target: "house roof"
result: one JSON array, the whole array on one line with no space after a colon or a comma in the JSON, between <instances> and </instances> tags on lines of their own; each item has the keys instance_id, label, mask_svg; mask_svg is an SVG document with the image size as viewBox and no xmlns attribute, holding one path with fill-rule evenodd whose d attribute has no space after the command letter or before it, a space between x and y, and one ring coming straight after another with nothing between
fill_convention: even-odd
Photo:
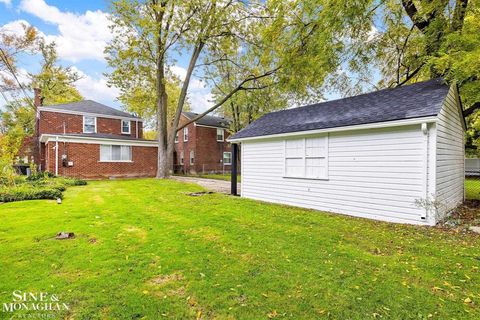
<instances>
[{"instance_id":1,"label":"house roof","mask_svg":"<svg viewBox=\"0 0 480 320\"><path fill-rule=\"evenodd\" d=\"M121 111L116 109L97 102L92 100L82 100L82 101L64 104L51 105L45 106L41 106L39 110L44 109L63 111L83 113L87 113L118 117L132 118L136 118L140 120L140 118L129 113Z\"/></svg>"},{"instance_id":2,"label":"house roof","mask_svg":"<svg viewBox=\"0 0 480 320\"><path fill-rule=\"evenodd\" d=\"M232 140L269 135L340 127L425 117L438 115L450 87L440 78L391 89L386 89L351 97L285 110L270 113L265 115L237 133L228 140Z\"/></svg>"},{"instance_id":3,"label":"house roof","mask_svg":"<svg viewBox=\"0 0 480 320\"><path fill-rule=\"evenodd\" d=\"M229 119L222 117L207 115L196 121L195 122L200 125L216 127L223 128L227 128L229 125L231 121ZM190 112L183 112L183 116L184 114L190 120L198 116L198 113Z\"/></svg>"}]
</instances>

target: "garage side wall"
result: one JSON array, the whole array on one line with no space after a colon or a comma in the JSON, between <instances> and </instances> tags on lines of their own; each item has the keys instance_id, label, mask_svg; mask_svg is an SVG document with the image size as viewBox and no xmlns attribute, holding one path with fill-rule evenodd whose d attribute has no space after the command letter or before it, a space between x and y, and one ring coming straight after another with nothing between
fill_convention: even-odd
<instances>
[{"instance_id":1,"label":"garage side wall","mask_svg":"<svg viewBox=\"0 0 480 320\"><path fill-rule=\"evenodd\" d=\"M425 209L418 206L415 201L426 197L425 181L426 179L425 160L427 153L425 147L425 138L420 125L413 125L390 128L362 130L333 133L328 134L328 179L284 178L284 153L285 139L262 140L242 142L242 197L309 208L387 221L418 224L428 224L430 219L422 219L425 215Z\"/></svg>"},{"instance_id":2,"label":"garage side wall","mask_svg":"<svg viewBox=\"0 0 480 320\"><path fill-rule=\"evenodd\" d=\"M456 88L452 85L441 110L438 117L437 128L436 175L436 200L438 209L438 218L440 219L457 206L463 202L464 198L464 180L465 174L464 161L465 157L464 146L464 131L457 98Z\"/></svg>"}]
</instances>

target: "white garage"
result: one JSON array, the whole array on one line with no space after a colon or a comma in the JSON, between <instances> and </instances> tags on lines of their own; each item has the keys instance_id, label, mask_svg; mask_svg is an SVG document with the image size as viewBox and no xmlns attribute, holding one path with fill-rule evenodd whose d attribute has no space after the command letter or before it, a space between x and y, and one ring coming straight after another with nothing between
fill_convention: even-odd
<instances>
[{"instance_id":1,"label":"white garage","mask_svg":"<svg viewBox=\"0 0 480 320\"><path fill-rule=\"evenodd\" d=\"M464 139L465 123L462 115L461 104L456 86L449 87L440 78L399 88L382 90L353 97L270 113L262 117L230 138L230 142L241 145L242 197L392 222L433 225L441 219L464 200Z\"/></svg>"}]
</instances>

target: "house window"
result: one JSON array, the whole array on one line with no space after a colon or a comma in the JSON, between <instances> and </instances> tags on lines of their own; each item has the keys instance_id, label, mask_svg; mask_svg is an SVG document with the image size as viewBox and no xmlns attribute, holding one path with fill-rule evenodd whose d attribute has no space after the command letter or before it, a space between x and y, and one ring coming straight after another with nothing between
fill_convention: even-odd
<instances>
[{"instance_id":1,"label":"house window","mask_svg":"<svg viewBox=\"0 0 480 320\"><path fill-rule=\"evenodd\" d=\"M186 142L188 141L188 127L185 127L183 130L183 141Z\"/></svg>"},{"instance_id":2,"label":"house window","mask_svg":"<svg viewBox=\"0 0 480 320\"><path fill-rule=\"evenodd\" d=\"M180 165L183 165L184 163L184 153L185 152L181 151L180 156Z\"/></svg>"},{"instance_id":3,"label":"house window","mask_svg":"<svg viewBox=\"0 0 480 320\"><path fill-rule=\"evenodd\" d=\"M131 130L130 132L130 121L128 120L122 120L121 123L122 128L121 129L121 133L124 134L130 134Z\"/></svg>"},{"instance_id":4,"label":"house window","mask_svg":"<svg viewBox=\"0 0 480 320\"><path fill-rule=\"evenodd\" d=\"M106 145L100 145L100 161L105 162L128 162L132 161L132 150L131 146Z\"/></svg>"},{"instance_id":5,"label":"house window","mask_svg":"<svg viewBox=\"0 0 480 320\"><path fill-rule=\"evenodd\" d=\"M328 139L327 135L322 137L294 139L285 140L285 177L309 178L316 179L328 179Z\"/></svg>"},{"instance_id":6,"label":"house window","mask_svg":"<svg viewBox=\"0 0 480 320\"><path fill-rule=\"evenodd\" d=\"M175 143L178 143L179 141L179 136L178 132L176 132L175 137Z\"/></svg>"},{"instance_id":7,"label":"house window","mask_svg":"<svg viewBox=\"0 0 480 320\"><path fill-rule=\"evenodd\" d=\"M194 163L194 152L192 149L190 152L190 165L193 165Z\"/></svg>"},{"instance_id":8,"label":"house window","mask_svg":"<svg viewBox=\"0 0 480 320\"><path fill-rule=\"evenodd\" d=\"M83 119L83 132L86 133L96 133L96 117L84 116Z\"/></svg>"},{"instance_id":9,"label":"house window","mask_svg":"<svg viewBox=\"0 0 480 320\"><path fill-rule=\"evenodd\" d=\"M226 165L231 165L231 152L223 152L223 164Z\"/></svg>"},{"instance_id":10,"label":"house window","mask_svg":"<svg viewBox=\"0 0 480 320\"><path fill-rule=\"evenodd\" d=\"M217 128L217 141L219 142L223 142L224 140L224 129Z\"/></svg>"}]
</instances>

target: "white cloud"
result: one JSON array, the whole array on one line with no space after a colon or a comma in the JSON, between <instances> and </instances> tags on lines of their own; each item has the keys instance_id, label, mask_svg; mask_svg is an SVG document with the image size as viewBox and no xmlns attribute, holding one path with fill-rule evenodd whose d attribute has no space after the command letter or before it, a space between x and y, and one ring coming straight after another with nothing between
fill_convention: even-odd
<instances>
[{"instance_id":1,"label":"white cloud","mask_svg":"<svg viewBox=\"0 0 480 320\"><path fill-rule=\"evenodd\" d=\"M31 25L30 24L27 20L19 19L21 20L18 20L12 21L0 27L0 30L11 35L15 35L19 36L25 34L25 28Z\"/></svg>"},{"instance_id":2,"label":"white cloud","mask_svg":"<svg viewBox=\"0 0 480 320\"><path fill-rule=\"evenodd\" d=\"M170 67L171 72L176 76L182 81L184 81L185 77L186 77L187 71L186 69L177 65L174 65ZM198 79L193 75L190 81L189 88L194 89L201 89L205 88L205 86L203 82Z\"/></svg>"},{"instance_id":3,"label":"white cloud","mask_svg":"<svg viewBox=\"0 0 480 320\"><path fill-rule=\"evenodd\" d=\"M8 6L12 5L11 4L11 0L0 0L0 3L2 3Z\"/></svg>"},{"instance_id":4,"label":"white cloud","mask_svg":"<svg viewBox=\"0 0 480 320\"><path fill-rule=\"evenodd\" d=\"M89 99L94 100L101 102L109 102L115 100L119 94L119 90L114 87L107 87L107 80L103 76L96 78L91 76L87 74L75 67L72 67L72 70L77 72L82 78L76 82L75 86L79 91L85 99Z\"/></svg>"},{"instance_id":5,"label":"white cloud","mask_svg":"<svg viewBox=\"0 0 480 320\"><path fill-rule=\"evenodd\" d=\"M197 112L202 112L213 106L213 95L208 91L210 90L197 90L190 92L188 96L191 108L192 111Z\"/></svg>"},{"instance_id":6,"label":"white cloud","mask_svg":"<svg viewBox=\"0 0 480 320\"><path fill-rule=\"evenodd\" d=\"M19 7L21 10L31 14L39 18L45 22L57 26L59 33L58 35L45 35L45 38L48 42L55 41L57 45L57 50L60 58L74 62L86 59L104 60L104 56L103 52L107 42L111 40L113 36L108 27L109 25L108 15L100 10L92 11L87 11L83 14L78 14L70 12L62 12L57 7L48 5L44 0L22 0Z\"/></svg>"}]
</instances>

